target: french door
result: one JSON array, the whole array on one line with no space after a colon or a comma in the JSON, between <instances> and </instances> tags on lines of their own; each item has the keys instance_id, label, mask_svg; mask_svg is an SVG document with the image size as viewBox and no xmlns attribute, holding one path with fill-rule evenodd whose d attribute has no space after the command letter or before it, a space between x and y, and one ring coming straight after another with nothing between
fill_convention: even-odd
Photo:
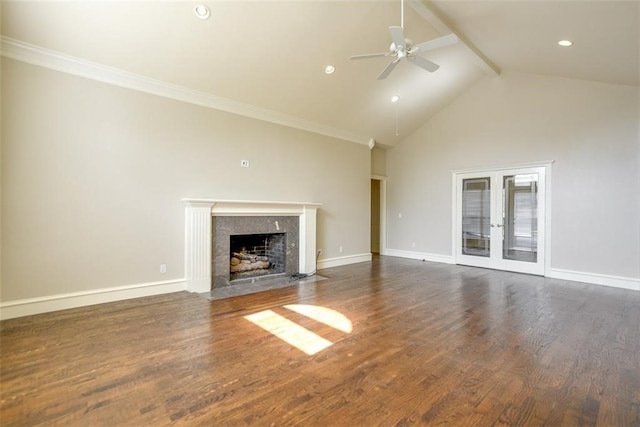
<instances>
[{"instance_id":1,"label":"french door","mask_svg":"<svg viewBox=\"0 0 640 427\"><path fill-rule=\"evenodd\" d=\"M545 203L545 167L535 167L456 174L456 223L455 238L456 262L460 264L533 274L544 275Z\"/></svg>"}]
</instances>

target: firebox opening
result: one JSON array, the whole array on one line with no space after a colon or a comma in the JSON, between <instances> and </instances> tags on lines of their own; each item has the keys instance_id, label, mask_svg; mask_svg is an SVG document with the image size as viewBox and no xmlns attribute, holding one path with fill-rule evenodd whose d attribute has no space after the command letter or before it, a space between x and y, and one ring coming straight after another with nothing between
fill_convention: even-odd
<instances>
[{"instance_id":1,"label":"firebox opening","mask_svg":"<svg viewBox=\"0 0 640 427\"><path fill-rule=\"evenodd\" d=\"M286 261L286 233L272 233L268 234L260 234L230 235L230 259L229 274L230 281L260 276L285 273Z\"/></svg>"}]
</instances>

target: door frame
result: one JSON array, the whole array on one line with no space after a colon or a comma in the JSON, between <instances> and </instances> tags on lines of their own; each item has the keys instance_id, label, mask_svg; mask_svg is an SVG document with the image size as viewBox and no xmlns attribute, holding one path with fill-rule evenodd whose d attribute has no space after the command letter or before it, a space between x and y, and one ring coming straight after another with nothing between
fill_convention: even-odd
<instances>
[{"instance_id":1,"label":"door frame","mask_svg":"<svg viewBox=\"0 0 640 427\"><path fill-rule=\"evenodd\" d=\"M488 167L451 170L451 188L452 194L451 225L451 254L455 264L460 264L459 255L460 243L458 237L461 231L458 222L457 212L460 207L457 195L457 184L459 175L466 174L483 174L505 171L515 169L544 168L545 189L544 198L545 211L543 220L545 233L544 240L541 250L544 255L543 264L543 276L547 276L550 272L551 260L551 233L552 231L551 222L552 168L554 161L541 161L537 162L512 164Z\"/></svg>"}]
</instances>

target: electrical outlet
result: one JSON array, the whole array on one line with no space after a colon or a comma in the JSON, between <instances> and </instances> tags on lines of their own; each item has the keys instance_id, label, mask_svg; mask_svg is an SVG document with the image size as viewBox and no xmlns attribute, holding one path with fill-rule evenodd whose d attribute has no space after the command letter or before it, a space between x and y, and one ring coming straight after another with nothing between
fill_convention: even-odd
<instances>
[{"instance_id":1,"label":"electrical outlet","mask_svg":"<svg viewBox=\"0 0 640 427\"><path fill-rule=\"evenodd\" d=\"M248 168L250 164L249 161L250 160L241 160L241 167L243 167Z\"/></svg>"},{"instance_id":2,"label":"electrical outlet","mask_svg":"<svg viewBox=\"0 0 640 427\"><path fill-rule=\"evenodd\" d=\"M160 267L160 273L162 274L166 273L167 269L167 268L166 264L161 264Z\"/></svg>"},{"instance_id":3,"label":"electrical outlet","mask_svg":"<svg viewBox=\"0 0 640 427\"><path fill-rule=\"evenodd\" d=\"M323 252L322 249L318 249L317 253L318 255L322 255Z\"/></svg>"},{"instance_id":4,"label":"electrical outlet","mask_svg":"<svg viewBox=\"0 0 640 427\"><path fill-rule=\"evenodd\" d=\"M342 253L343 251L343 247L341 246L339 246L339 252Z\"/></svg>"}]
</instances>

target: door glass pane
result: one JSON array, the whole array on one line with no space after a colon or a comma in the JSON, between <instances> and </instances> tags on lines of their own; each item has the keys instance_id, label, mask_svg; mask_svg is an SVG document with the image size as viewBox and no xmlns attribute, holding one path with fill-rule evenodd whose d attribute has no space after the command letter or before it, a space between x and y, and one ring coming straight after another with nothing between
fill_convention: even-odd
<instances>
[{"instance_id":1,"label":"door glass pane","mask_svg":"<svg viewBox=\"0 0 640 427\"><path fill-rule=\"evenodd\" d=\"M490 257L490 180L488 176L482 178L464 179L462 189L462 254L469 255L486 257Z\"/></svg>"},{"instance_id":2,"label":"door glass pane","mask_svg":"<svg viewBox=\"0 0 640 427\"><path fill-rule=\"evenodd\" d=\"M538 212L537 205L538 183L538 174L505 175L503 185L503 196L504 200L502 216L503 236L503 259L536 263L537 259L537 238Z\"/></svg>"}]
</instances>

